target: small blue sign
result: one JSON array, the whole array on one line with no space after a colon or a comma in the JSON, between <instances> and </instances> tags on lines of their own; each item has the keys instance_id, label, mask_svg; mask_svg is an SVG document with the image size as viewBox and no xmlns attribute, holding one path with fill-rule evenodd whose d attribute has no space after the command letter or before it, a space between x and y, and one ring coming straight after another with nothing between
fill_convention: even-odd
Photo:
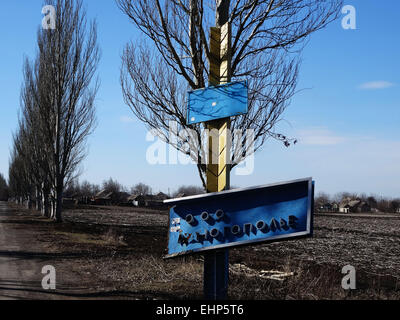
<instances>
[{"instance_id":1,"label":"small blue sign","mask_svg":"<svg viewBox=\"0 0 400 320\"><path fill-rule=\"evenodd\" d=\"M276 241L291 238L303 237L312 235L313 202L314 194L314 184L311 178L310 178L252 188L240 189L163 201L172 206L170 210L168 250L167 258L199 252L226 248L270 241Z\"/></svg>"},{"instance_id":2,"label":"small blue sign","mask_svg":"<svg viewBox=\"0 0 400 320\"><path fill-rule=\"evenodd\" d=\"M210 121L244 114L248 113L248 87L247 80L243 82L235 82L217 86L213 86L203 89L194 90L189 92L189 97L187 115L187 124L192 124Z\"/></svg>"}]
</instances>

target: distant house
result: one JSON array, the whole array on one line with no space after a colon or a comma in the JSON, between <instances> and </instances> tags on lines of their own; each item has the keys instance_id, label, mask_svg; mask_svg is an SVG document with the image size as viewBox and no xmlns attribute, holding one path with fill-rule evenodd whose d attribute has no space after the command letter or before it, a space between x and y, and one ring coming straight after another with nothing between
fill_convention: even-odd
<instances>
[{"instance_id":1,"label":"distant house","mask_svg":"<svg viewBox=\"0 0 400 320\"><path fill-rule=\"evenodd\" d=\"M331 212L332 210L332 204L329 203L325 203L319 207L318 210L320 212Z\"/></svg>"},{"instance_id":2,"label":"distant house","mask_svg":"<svg viewBox=\"0 0 400 320\"><path fill-rule=\"evenodd\" d=\"M79 194L77 193L72 193L65 195L62 200L63 205L67 206L71 206L76 205L79 203Z\"/></svg>"},{"instance_id":3,"label":"distant house","mask_svg":"<svg viewBox=\"0 0 400 320\"><path fill-rule=\"evenodd\" d=\"M91 203L91 197L87 196L82 196L84 195L80 196L77 200L77 204L84 205L92 204Z\"/></svg>"},{"instance_id":4,"label":"distant house","mask_svg":"<svg viewBox=\"0 0 400 320\"><path fill-rule=\"evenodd\" d=\"M350 211L348 207L340 207L339 210L340 213L350 213Z\"/></svg>"},{"instance_id":5,"label":"distant house","mask_svg":"<svg viewBox=\"0 0 400 320\"><path fill-rule=\"evenodd\" d=\"M159 200L161 200L163 201L169 199L170 197L164 193L160 192L156 195L156 198Z\"/></svg>"},{"instance_id":6,"label":"distant house","mask_svg":"<svg viewBox=\"0 0 400 320\"><path fill-rule=\"evenodd\" d=\"M130 198L130 194L125 192L107 192L106 190L102 190L94 197L92 203L96 205L106 205L108 206L113 205L117 205L121 206L128 205L129 203L128 199Z\"/></svg>"},{"instance_id":7,"label":"distant house","mask_svg":"<svg viewBox=\"0 0 400 320\"><path fill-rule=\"evenodd\" d=\"M65 196L62 200L62 204L65 206L70 206L78 204L78 200L77 200L73 197L65 198Z\"/></svg>"},{"instance_id":8,"label":"distant house","mask_svg":"<svg viewBox=\"0 0 400 320\"><path fill-rule=\"evenodd\" d=\"M336 203L324 203L317 208L318 212L325 213L330 213L339 212L339 205Z\"/></svg>"},{"instance_id":9,"label":"distant house","mask_svg":"<svg viewBox=\"0 0 400 320\"><path fill-rule=\"evenodd\" d=\"M371 207L368 203L364 202L361 202L361 205L360 203L357 209L358 212L365 213L371 212Z\"/></svg>"},{"instance_id":10,"label":"distant house","mask_svg":"<svg viewBox=\"0 0 400 320\"><path fill-rule=\"evenodd\" d=\"M178 193L180 194L176 195L176 198L180 198L187 197L187 194L185 193Z\"/></svg>"},{"instance_id":11,"label":"distant house","mask_svg":"<svg viewBox=\"0 0 400 320\"><path fill-rule=\"evenodd\" d=\"M138 194L133 194L128 198L128 202L132 205L136 207L144 207L146 203L145 200L145 196Z\"/></svg>"},{"instance_id":12,"label":"distant house","mask_svg":"<svg viewBox=\"0 0 400 320\"><path fill-rule=\"evenodd\" d=\"M113 193L112 200L113 203L120 206L129 206L130 204L129 199L131 195L129 193L123 192L116 192L118 193Z\"/></svg>"},{"instance_id":13,"label":"distant house","mask_svg":"<svg viewBox=\"0 0 400 320\"><path fill-rule=\"evenodd\" d=\"M164 207L164 200L170 199L169 198L169 196L161 192L156 195L146 196L145 199L145 206L150 207Z\"/></svg>"},{"instance_id":14,"label":"distant house","mask_svg":"<svg viewBox=\"0 0 400 320\"><path fill-rule=\"evenodd\" d=\"M350 198L346 198L342 200L339 205L339 212L344 213L350 213L350 207L349 203L353 200Z\"/></svg>"},{"instance_id":15,"label":"distant house","mask_svg":"<svg viewBox=\"0 0 400 320\"><path fill-rule=\"evenodd\" d=\"M105 190L103 190L96 194L93 200L93 203L96 205L112 205L112 198L113 192L108 192Z\"/></svg>"},{"instance_id":16,"label":"distant house","mask_svg":"<svg viewBox=\"0 0 400 320\"><path fill-rule=\"evenodd\" d=\"M346 213L362 213L371 212L371 207L366 202L359 200L361 199L355 199L347 198L343 200L342 201L339 206L339 212Z\"/></svg>"},{"instance_id":17,"label":"distant house","mask_svg":"<svg viewBox=\"0 0 400 320\"><path fill-rule=\"evenodd\" d=\"M163 207L165 206L163 202L164 200L169 199L168 195L165 194L161 192L156 195L145 195L135 194L131 195L128 199L128 202L132 205L136 207Z\"/></svg>"}]
</instances>

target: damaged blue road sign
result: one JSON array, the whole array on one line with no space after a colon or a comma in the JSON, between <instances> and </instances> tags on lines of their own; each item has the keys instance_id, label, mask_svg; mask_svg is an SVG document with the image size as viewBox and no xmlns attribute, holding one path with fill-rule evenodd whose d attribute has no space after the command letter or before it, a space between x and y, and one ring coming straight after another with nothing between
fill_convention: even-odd
<instances>
[{"instance_id":1,"label":"damaged blue road sign","mask_svg":"<svg viewBox=\"0 0 400 320\"><path fill-rule=\"evenodd\" d=\"M204 122L246 114L248 111L248 85L246 80L242 82L236 82L215 86L211 86L207 88L194 90L189 92L189 98L187 112L187 124L192 124Z\"/></svg>"},{"instance_id":2,"label":"damaged blue road sign","mask_svg":"<svg viewBox=\"0 0 400 320\"><path fill-rule=\"evenodd\" d=\"M312 230L314 191L314 184L311 178L303 179L251 188L240 189L163 201L171 205L169 223L168 258L211 250L215 250L238 246L310 236L312 235Z\"/></svg>"}]
</instances>

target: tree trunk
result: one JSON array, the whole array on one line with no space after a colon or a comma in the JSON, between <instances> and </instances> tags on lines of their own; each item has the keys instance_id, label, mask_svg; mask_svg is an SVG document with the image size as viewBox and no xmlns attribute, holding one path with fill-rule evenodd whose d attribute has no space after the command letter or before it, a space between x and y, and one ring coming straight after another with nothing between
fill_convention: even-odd
<instances>
[{"instance_id":1,"label":"tree trunk","mask_svg":"<svg viewBox=\"0 0 400 320\"><path fill-rule=\"evenodd\" d=\"M62 222L62 192L57 195L56 203L55 214L55 219L54 217L55 222L60 223Z\"/></svg>"},{"instance_id":2,"label":"tree trunk","mask_svg":"<svg viewBox=\"0 0 400 320\"><path fill-rule=\"evenodd\" d=\"M56 195L54 189L51 192L51 202L50 206L51 204L50 210L51 208L50 217L51 219L55 220L56 201Z\"/></svg>"},{"instance_id":3,"label":"tree trunk","mask_svg":"<svg viewBox=\"0 0 400 320\"><path fill-rule=\"evenodd\" d=\"M49 191L45 188L43 188L42 191L42 216L49 218L50 216L50 210L49 195Z\"/></svg>"},{"instance_id":4,"label":"tree trunk","mask_svg":"<svg viewBox=\"0 0 400 320\"><path fill-rule=\"evenodd\" d=\"M63 192L63 188L64 190L63 184L63 180L62 178L58 178L57 181L57 185L55 201L55 214L54 219L57 223L61 223L62 221L62 212Z\"/></svg>"},{"instance_id":5,"label":"tree trunk","mask_svg":"<svg viewBox=\"0 0 400 320\"><path fill-rule=\"evenodd\" d=\"M35 194L36 198L35 201L36 211L39 211L40 212L42 208L41 195L40 189L41 188L37 187L35 189Z\"/></svg>"},{"instance_id":6,"label":"tree trunk","mask_svg":"<svg viewBox=\"0 0 400 320\"><path fill-rule=\"evenodd\" d=\"M26 207L28 210L32 209L32 203L30 194L27 198L26 203Z\"/></svg>"}]
</instances>

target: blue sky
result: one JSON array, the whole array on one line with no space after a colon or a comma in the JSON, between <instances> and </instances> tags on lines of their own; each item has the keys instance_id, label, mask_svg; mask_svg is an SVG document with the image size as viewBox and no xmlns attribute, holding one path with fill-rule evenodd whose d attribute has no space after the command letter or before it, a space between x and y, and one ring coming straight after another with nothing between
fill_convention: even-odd
<instances>
[{"instance_id":1,"label":"blue sky","mask_svg":"<svg viewBox=\"0 0 400 320\"><path fill-rule=\"evenodd\" d=\"M302 55L303 61L298 89L303 89L295 97L286 112L280 126L284 133L299 138L299 144L290 148L272 140L266 143L262 151L256 154L254 174L247 176L232 175L232 185L244 187L312 176L316 180L317 190L333 194L341 191L362 192L392 197L400 197L400 43L399 39L400 23L400 1L350 0L344 3L356 7L357 30L343 30L340 18L327 28L313 35ZM112 0L86 0L88 15L97 19L100 45L102 54L99 70L101 85L97 99L98 113L98 127L89 140L89 154L83 163L81 180L88 180L94 183L100 183L111 176L129 187L139 182L150 184L155 191L171 192L183 184L201 184L195 167L178 165L150 165L146 160L146 151L152 143L146 141L146 130L133 116L123 100L119 80L122 50L127 42L139 36L134 27L120 11ZM11 134L17 126L17 114L24 56L33 57L36 49L36 31L42 20L42 0L17 0L13 1L2 1L0 5L0 26L2 41L0 53L0 171L7 176Z\"/></svg>"}]
</instances>

